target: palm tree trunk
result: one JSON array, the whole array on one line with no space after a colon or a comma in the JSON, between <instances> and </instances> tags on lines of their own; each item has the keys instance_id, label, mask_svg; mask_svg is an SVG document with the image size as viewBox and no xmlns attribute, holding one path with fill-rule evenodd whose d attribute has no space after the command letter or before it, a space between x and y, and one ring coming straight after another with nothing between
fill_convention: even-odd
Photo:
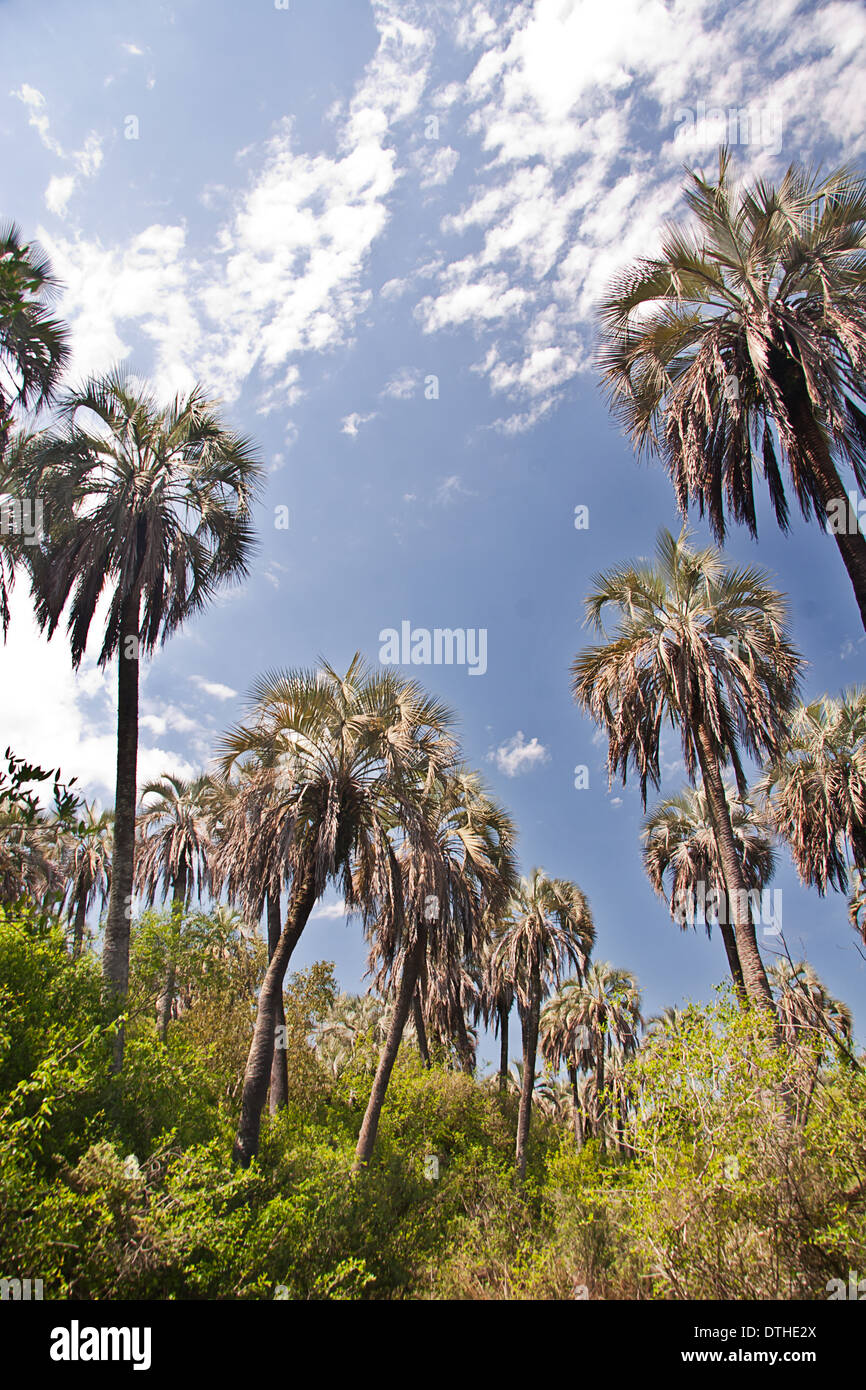
<instances>
[{"instance_id":1,"label":"palm tree trunk","mask_svg":"<svg viewBox=\"0 0 866 1390\"><path fill-rule=\"evenodd\" d=\"M473 1075L475 1067L474 1049L469 1038L463 1011L458 1002L458 1006L456 1018L456 1035L457 1049L460 1057L462 1069L467 1075Z\"/></svg>"},{"instance_id":2,"label":"palm tree trunk","mask_svg":"<svg viewBox=\"0 0 866 1390\"><path fill-rule=\"evenodd\" d=\"M580 1147L582 1143L582 1127L580 1117L580 1109L577 1078L577 1066L568 1065L568 1074L571 1087L573 1110L573 1124L576 1144Z\"/></svg>"},{"instance_id":3,"label":"palm tree trunk","mask_svg":"<svg viewBox=\"0 0 866 1390\"><path fill-rule=\"evenodd\" d=\"M761 1007L774 1009L772 995L759 951L749 908L749 898L735 841L728 803L717 758L707 729L698 728L696 740L699 760L718 845L727 894L728 918L733 917L736 951L742 973L744 988L749 1000Z\"/></svg>"},{"instance_id":4,"label":"palm tree trunk","mask_svg":"<svg viewBox=\"0 0 866 1390\"><path fill-rule=\"evenodd\" d=\"M118 661L118 698L114 849L111 887L103 950L103 982L106 993L115 997L118 1012L122 1012L128 988L129 952L135 844L135 816L137 793L138 706L139 700L139 593L137 587L125 600L121 610ZM123 1066L124 1032L122 1027L116 1035L112 1069L118 1073Z\"/></svg>"},{"instance_id":5,"label":"palm tree trunk","mask_svg":"<svg viewBox=\"0 0 866 1390\"><path fill-rule=\"evenodd\" d=\"M606 1109L605 1098L605 1034L600 1032L596 1071L596 1098L597 1132L602 1152L604 1152L606 1147L605 1115Z\"/></svg>"},{"instance_id":6,"label":"palm tree trunk","mask_svg":"<svg viewBox=\"0 0 866 1390\"><path fill-rule=\"evenodd\" d=\"M164 982L157 1000L156 1013L159 1040L165 1045L168 1023L171 1017L175 994L177 961L176 957L177 939L181 931L187 893L187 871L185 865L181 865L173 883L172 920L169 941L169 958Z\"/></svg>"},{"instance_id":7,"label":"palm tree trunk","mask_svg":"<svg viewBox=\"0 0 866 1390\"><path fill-rule=\"evenodd\" d=\"M505 1094L507 1090L509 1058L509 1011L504 1005L500 1004L498 1010L499 1021L500 1043L499 1088L501 1094Z\"/></svg>"},{"instance_id":8,"label":"palm tree trunk","mask_svg":"<svg viewBox=\"0 0 866 1390\"><path fill-rule=\"evenodd\" d=\"M531 1115L532 1096L534 1084L538 1037L541 991L539 966L537 962L532 966L530 977L530 996L522 1017L523 1070L516 1143L516 1164L518 1180L522 1182L525 1178Z\"/></svg>"},{"instance_id":9,"label":"palm tree trunk","mask_svg":"<svg viewBox=\"0 0 866 1390\"><path fill-rule=\"evenodd\" d=\"M266 1102L272 1062L278 1006L281 997L284 977L294 949L302 933L316 900L314 882L311 874L305 873L295 877L290 895L286 919L280 939L270 962L260 991L253 1037L245 1070L240 1117L233 1152L233 1160L246 1168L258 1150L261 1116Z\"/></svg>"},{"instance_id":10,"label":"palm tree trunk","mask_svg":"<svg viewBox=\"0 0 866 1390\"><path fill-rule=\"evenodd\" d=\"M276 1046L276 1030L284 1030L279 1034L282 1040L285 1036L285 1013L283 992L281 987L277 1003L275 1033L275 1043L271 1067L269 1093L269 1113L274 1116L278 1109L286 1107L288 1103L288 1070L287 1051L285 1045ZM281 934L281 912L280 897L278 893L268 893L266 901L267 911L268 953L271 960L279 942Z\"/></svg>"},{"instance_id":11,"label":"palm tree trunk","mask_svg":"<svg viewBox=\"0 0 866 1390\"><path fill-rule=\"evenodd\" d=\"M419 1050L424 1067L430 1069L431 1061L421 1001L417 986L412 1000L413 1019Z\"/></svg>"},{"instance_id":12,"label":"palm tree trunk","mask_svg":"<svg viewBox=\"0 0 866 1390\"><path fill-rule=\"evenodd\" d=\"M786 363L785 384L779 383L782 396L789 418L799 440L806 450L823 507L827 513L832 505L844 501L845 525L841 530L833 530L834 537L854 591L864 629L866 629L866 540L855 518L849 530L849 515L848 500L825 439L814 419L802 373L798 389L793 386L790 375L790 365Z\"/></svg>"},{"instance_id":13,"label":"palm tree trunk","mask_svg":"<svg viewBox=\"0 0 866 1390\"><path fill-rule=\"evenodd\" d=\"M357 1172L368 1164L373 1153L380 1115L408 1016L425 952L426 936L424 925L420 923L418 939L405 960L390 1026L380 1057L357 1143L354 1168Z\"/></svg>"},{"instance_id":14,"label":"palm tree trunk","mask_svg":"<svg viewBox=\"0 0 866 1390\"><path fill-rule=\"evenodd\" d=\"M78 895L74 920L72 950L73 959L82 955L86 921L86 894L82 891Z\"/></svg>"}]
</instances>

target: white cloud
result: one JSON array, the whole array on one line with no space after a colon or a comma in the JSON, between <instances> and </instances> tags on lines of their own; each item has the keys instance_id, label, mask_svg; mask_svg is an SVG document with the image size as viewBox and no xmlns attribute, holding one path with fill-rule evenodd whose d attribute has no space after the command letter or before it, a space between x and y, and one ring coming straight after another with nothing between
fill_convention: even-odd
<instances>
[{"instance_id":1,"label":"white cloud","mask_svg":"<svg viewBox=\"0 0 866 1390\"><path fill-rule=\"evenodd\" d=\"M151 730L155 736L160 737L168 730L173 730L180 733L191 733L200 730L200 721L193 719L177 706L172 704L163 705L156 703L152 712L141 713L139 722ZM142 701L143 706L148 707L150 702Z\"/></svg>"},{"instance_id":2,"label":"white cloud","mask_svg":"<svg viewBox=\"0 0 866 1390\"><path fill-rule=\"evenodd\" d=\"M421 174L420 185L422 189L444 185L451 177L459 161L459 153L450 146L438 146L434 147L423 147L417 154L414 161Z\"/></svg>"},{"instance_id":3,"label":"white cloud","mask_svg":"<svg viewBox=\"0 0 866 1390\"><path fill-rule=\"evenodd\" d=\"M376 411L365 415L355 412L342 419L341 426L341 432L353 438L357 436L361 427L376 418Z\"/></svg>"},{"instance_id":4,"label":"white cloud","mask_svg":"<svg viewBox=\"0 0 866 1390\"><path fill-rule=\"evenodd\" d=\"M63 630L58 631L50 642L40 633L32 617L31 605L23 587L16 587L12 597L12 619L6 644L0 646L0 726L5 740L16 754L48 768L60 767L65 779L77 777L76 789L91 798L95 793L110 806L114 795L116 768L116 676L113 664L103 671L89 649L77 673L73 669ZM182 755L152 743L141 734L138 758L139 784L172 770L187 778L194 770ZM101 602L94 620L92 648L101 629L105 605ZM164 730L142 720L146 731L158 738L171 726L167 716Z\"/></svg>"},{"instance_id":5,"label":"white cloud","mask_svg":"<svg viewBox=\"0 0 866 1390\"><path fill-rule=\"evenodd\" d=\"M207 680L199 675L195 674L189 676L189 680L205 693L213 698L224 701L237 697L238 692L224 684Z\"/></svg>"},{"instance_id":6,"label":"white cloud","mask_svg":"<svg viewBox=\"0 0 866 1390\"><path fill-rule=\"evenodd\" d=\"M349 910L343 901L339 901L331 903L321 904L316 907L310 915L310 919L325 919L330 920L339 919L347 916Z\"/></svg>"},{"instance_id":7,"label":"white cloud","mask_svg":"<svg viewBox=\"0 0 866 1390\"><path fill-rule=\"evenodd\" d=\"M86 138L82 149L73 153L71 157L82 176L91 177L97 172L103 162L102 147L102 140L95 132L91 132Z\"/></svg>"},{"instance_id":8,"label":"white cloud","mask_svg":"<svg viewBox=\"0 0 866 1390\"><path fill-rule=\"evenodd\" d=\"M76 182L74 176L52 176L45 191L45 203L50 211L61 217L65 214L66 207L74 191Z\"/></svg>"},{"instance_id":9,"label":"white cloud","mask_svg":"<svg viewBox=\"0 0 866 1390\"><path fill-rule=\"evenodd\" d=\"M778 176L790 160L831 149L839 160L855 158L866 149L866 93L860 56L866 46L866 13L861 6L835 3L804 9L792 0L770 6L749 0L719 10L713 0L612 0L602 8L593 0L527 0L504 8L478 4L451 7L458 45L474 53L475 66L461 89L450 83L432 95L432 103L457 111L488 157L462 206L441 221L447 253L435 288L422 297L415 310L426 332L464 326L494 342L480 368L493 390L525 403L495 426L507 434L528 431L561 398L563 386L589 365L595 304L614 273L625 263L652 252L665 218L681 215L683 141L674 138L682 108L753 109L762 137L733 148L740 172ZM706 131L689 135L694 152L704 147ZM769 147L779 131L779 116L785 143L779 152Z\"/></svg>"},{"instance_id":10,"label":"white cloud","mask_svg":"<svg viewBox=\"0 0 866 1390\"><path fill-rule=\"evenodd\" d=\"M477 494L463 486L460 475L451 475L442 479L436 491L434 500L441 505L447 505L454 501L461 496L473 496Z\"/></svg>"},{"instance_id":11,"label":"white cloud","mask_svg":"<svg viewBox=\"0 0 866 1390\"><path fill-rule=\"evenodd\" d=\"M400 0L372 0L380 42L337 123L335 155L298 150L291 119L284 119L259 154L259 167L212 236L213 253L198 263L186 260L185 227L153 225L124 245L105 247L98 241L41 237L69 289L61 308L71 324L77 356L76 369L100 370L131 352L124 335L133 323L154 341L156 360L154 383L161 395L189 385L195 378L218 383L222 399L235 400L245 379L256 370L273 386L265 407L298 400L296 356L327 351L351 341L356 320L372 300L372 290L363 282L371 249L389 222L389 199L401 175L394 145L395 128L415 112L426 86L433 47L433 33L410 21ZM24 97L33 119L45 122L42 95L27 87ZM98 167L99 149L91 142L76 157L81 170Z\"/></svg>"},{"instance_id":12,"label":"white cloud","mask_svg":"<svg viewBox=\"0 0 866 1390\"><path fill-rule=\"evenodd\" d=\"M24 82L20 87L10 93L24 104L29 112L28 123L37 130L40 140L46 149L63 158L63 149L50 133L50 122L47 112L47 102L42 92Z\"/></svg>"},{"instance_id":13,"label":"white cloud","mask_svg":"<svg viewBox=\"0 0 866 1390\"><path fill-rule=\"evenodd\" d=\"M90 178L97 172L102 162L102 141L96 132L91 131L86 138L83 148L67 156L62 146L51 134L46 99L41 92L25 83L11 94L25 105L29 112L28 123L35 128L44 147L57 157L68 163L71 159L81 178ZM67 205L78 183L76 176L70 175L52 177L45 191L45 203L50 211L61 217L65 215Z\"/></svg>"},{"instance_id":14,"label":"white cloud","mask_svg":"<svg viewBox=\"0 0 866 1390\"><path fill-rule=\"evenodd\" d=\"M508 777L514 777L550 760L547 749L534 736L528 743L520 730L513 736L488 755L488 760L495 762L498 769Z\"/></svg>"},{"instance_id":15,"label":"white cloud","mask_svg":"<svg viewBox=\"0 0 866 1390\"><path fill-rule=\"evenodd\" d=\"M404 368L393 376L387 383L380 394L384 397L401 400L410 399L414 394L420 382L420 373L415 369Z\"/></svg>"}]
</instances>

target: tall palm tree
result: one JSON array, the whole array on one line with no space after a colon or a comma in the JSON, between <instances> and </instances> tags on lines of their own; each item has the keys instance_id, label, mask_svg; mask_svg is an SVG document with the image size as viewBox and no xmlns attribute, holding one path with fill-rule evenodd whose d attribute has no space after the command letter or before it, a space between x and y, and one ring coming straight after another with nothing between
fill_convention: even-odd
<instances>
[{"instance_id":1,"label":"tall palm tree","mask_svg":"<svg viewBox=\"0 0 866 1390\"><path fill-rule=\"evenodd\" d=\"M171 893L172 917L168 944L166 978L157 1000L157 1026L160 1040L165 1042L175 994L176 957L184 914L192 897L200 898L209 887L211 844L208 799L211 783L206 775L190 780L165 772L160 778L145 785L141 794L134 885L151 905L160 893Z\"/></svg>"},{"instance_id":2,"label":"tall palm tree","mask_svg":"<svg viewBox=\"0 0 866 1390\"><path fill-rule=\"evenodd\" d=\"M204 801L211 831L210 864L212 885L216 892L221 892L227 880L227 857L223 854L224 842L237 813L235 799L245 782L261 768L261 760L248 755L235 768L232 778L210 777L204 793ZM281 899L285 878L278 862L264 897L264 908L268 961L272 959L282 933L282 912ZM285 1047L274 1045L268 1096L271 1115L288 1104L288 1064ZM243 886L235 881L230 896L241 905L250 924L257 923L261 915L261 904L252 906ZM281 989L276 1001L275 1037L282 1037L286 1022L284 999Z\"/></svg>"},{"instance_id":3,"label":"tall palm tree","mask_svg":"<svg viewBox=\"0 0 866 1390\"><path fill-rule=\"evenodd\" d=\"M509 1018L515 1002L515 985L504 961L497 955L497 947L503 931L503 922L493 919L488 927L488 933L482 950L481 965L481 986L479 998L479 1014L486 1026L493 1025L494 1033L498 1033L500 1043L499 1090L503 1095L507 1090L509 1063Z\"/></svg>"},{"instance_id":4,"label":"tall palm tree","mask_svg":"<svg viewBox=\"0 0 866 1390\"><path fill-rule=\"evenodd\" d=\"M576 1142L580 1144L583 1138L585 1117L579 1089L579 1073L588 1059L588 1031L578 1019L574 1006L574 991L564 986L545 1002L540 1014L539 1031L542 1054L547 1064L556 1072L565 1065L571 1091L573 1124Z\"/></svg>"},{"instance_id":5,"label":"tall palm tree","mask_svg":"<svg viewBox=\"0 0 866 1390\"><path fill-rule=\"evenodd\" d=\"M18 226L8 223L0 227L0 509L4 492L20 499L21 481L17 471L17 456L27 436L22 432L14 445L9 442L15 408L32 411L52 401L70 356L67 328L50 314L50 303L58 285L46 257L36 245L24 243ZM5 637L9 622L9 593L13 582L17 538L0 526L0 621Z\"/></svg>"},{"instance_id":6,"label":"tall palm tree","mask_svg":"<svg viewBox=\"0 0 866 1390\"><path fill-rule=\"evenodd\" d=\"M564 969L571 967L583 978L595 935L589 904L577 884L568 880L548 877L542 868L534 868L528 878L522 878L513 896L496 956L514 980L522 1027L523 1049L523 1072L516 1141L516 1164L519 1180L525 1177L542 999L546 988L559 985Z\"/></svg>"},{"instance_id":7,"label":"tall palm tree","mask_svg":"<svg viewBox=\"0 0 866 1390\"><path fill-rule=\"evenodd\" d=\"M845 691L839 700L824 696L794 711L785 743L756 786L765 798L772 826L789 847L795 867L804 884L816 887L823 896L829 886L845 892L849 887L849 869L866 866L866 687L855 687Z\"/></svg>"},{"instance_id":8,"label":"tall palm tree","mask_svg":"<svg viewBox=\"0 0 866 1390\"><path fill-rule=\"evenodd\" d=\"M640 1011L641 996L634 974L603 961L592 961L582 978L566 981L557 996L546 1005L544 1028L549 1059L558 1065L563 1061L570 1062L576 1069L587 1070L591 1067L594 1073L596 1106L595 1131L603 1143L606 1111L606 1063L613 1055L624 1057L632 1055L637 1049L642 1018Z\"/></svg>"},{"instance_id":9,"label":"tall palm tree","mask_svg":"<svg viewBox=\"0 0 866 1390\"><path fill-rule=\"evenodd\" d=\"M81 662L100 595L110 595L99 661L102 666L118 655L118 702L114 864L103 952L103 974L107 989L122 1001L128 986L130 910L133 886L137 781L139 654L150 654L192 615L203 609L222 584L240 581L248 572L254 538L250 512L263 475L249 441L227 429L200 386L164 405L137 383L116 370L63 397L58 428L35 439L28 468L34 486L52 497L54 508L49 540L29 556L38 622L52 637L69 602L67 626L74 666ZM121 1033L115 1063L122 1064Z\"/></svg>"},{"instance_id":10,"label":"tall palm tree","mask_svg":"<svg viewBox=\"0 0 866 1390\"><path fill-rule=\"evenodd\" d=\"M667 897L672 918L685 930L695 924L693 912L681 912L683 902L693 906L699 885L713 892L722 908L718 924L724 943L732 978L739 998L745 998L745 988L733 930L726 909L725 883L713 823L704 787L685 789L677 795L660 801L645 820L642 833L644 868L656 892L662 897ZM725 790L733 832L744 881L750 890L760 890L770 881L775 870L775 855L767 822L748 796L741 797L733 787L726 785ZM712 914L705 916L707 936L712 935ZM670 894L666 891L665 877L670 879Z\"/></svg>"},{"instance_id":11,"label":"tall palm tree","mask_svg":"<svg viewBox=\"0 0 866 1390\"><path fill-rule=\"evenodd\" d=\"M809 963L804 961L796 963L782 957L771 967L770 977L776 993L780 1022L786 1042L795 1050L811 1054L819 1061L827 1054L831 1056L840 1052L849 1058L853 1029L853 1018L849 1007L832 996Z\"/></svg>"},{"instance_id":12,"label":"tall palm tree","mask_svg":"<svg viewBox=\"0 0 866 1390\"><path fill-rule=\"evenodd\" d=\"M423 973L427 982L444 982L437 991L455 1017L455 1029L465 1066L471 1049L465 1019L465 962L479 955L488 914L502 908L515 882L513 855L514 827L508 816L489 795L476 774L459 767L420 793L421 835L401 835L395 850L404 896L396 913L387 909L375 918L370 967L379 969L374 982L380 990L387 980L398 981L394 995L394 1010L357 1143L356 1168L368 1164L373 1153L380 1115L416 988Z\"/></svg>"},{"instance_id":13,"label":"tall palm tree","mask_svg":"<svg viewBox=\"0 0 866 1390\"><path fill-rule=\"evenodd\" d=\"M785 602L758 568L727 566L717 548L693 549L684 530L678 539L665 529L659 533L656 563L624 564L596 577L594 591L586 600L588 621L604 634L603 616L611 608L617 617L617 629L604 645L584 649L573 662L574 698L608 734L608 772L625 780L630 766L636 770L645 807L648 781L658 788L662 725L678 726L687 776L692 784L700 770L715 833L746 991L751 1000L770 1009L772 998L748 909L748 897L721 771L731 765L741 794L747 789L740 755L745 751L760 760L775 755L783 743L787 715L795 703L800 660L787 634Z\"/></svg>"},{"instance_id":14,"label":"tall palm tree","mask_svg":"<svg viewBox=\"0 0 866 1390\"><path fill-rule=\"evenodd\" d=\"M62 899L66 886L63 867L63 856L57 828L43 812L33 813L30 808L12 803L0 807L0 901L13 902L25 895L39 901L50 895Z\"/></svg>"},{"instance_id":15,"label":"tall palm tree","mask_svg":"<svg viewBox=\"0 0 866 1390\"><path fill-rule=\"evenodd\" d=\"M63 854L63 869L66 880L66 907L73 924L72 955L78 957L83 949L87 913L95 903L104 904L110 891L113 844L113 817L110 811L97 812L92 805L84 805L83 814L72 827L62 832Z\"/></svg>"},{"instance_id":16,"label":"tall palm tree","mask_svg":"<svg viewBox=\"0 0 866 1390\"><path fill-rule=\"evenodd\" d=\"M757 535L754 476L765 477L777 523L785 530L790 522L784 470L803 515L823 523L845 509L845 525L832 528L866 627L866 539L848 517L841 471L850 467L860 492L866 491L866 421L863 386L866 375L866 263L863 256L866 182L847 167L823 177L792 164L776 187L762 180L738 189L729 178L729 153L722 149L715 181L691 171L684 195L693 224L668 228L658 256L642 259L615 279L601 305L603 373L614 407L636 446L662 455L684 514L692 501L707 514L718 541L725 538L725 512Z\"/></svg>"},{"instance_id":17,"label":"tall palm tree","mask_svg":"<svg viewBox=\"0 0 866 1390\"><path fill-rule=\"evenodd\" d=\"M397 823L410 846L424 841L426 827L418 793L453 765L455 746L450 731L454 718L446 707L392 671L373 672L357 653L344 676L323 662L319 670L267 674L254 686L252 720L230 731L220 743L225 776L247 757L260 762L239 792L224 843L226 886L260 911L279 874L291 884L284 926L260 991L256 1023L245 1075L242 1108L234 1152L237 1161L246 1167L256 1151L272 1059L277 1004L288 963L313 908L329 881L338 881L350 911L375 903L375 911L402 913L403 885L391 837Z\"/></svg>"}]
</instances>

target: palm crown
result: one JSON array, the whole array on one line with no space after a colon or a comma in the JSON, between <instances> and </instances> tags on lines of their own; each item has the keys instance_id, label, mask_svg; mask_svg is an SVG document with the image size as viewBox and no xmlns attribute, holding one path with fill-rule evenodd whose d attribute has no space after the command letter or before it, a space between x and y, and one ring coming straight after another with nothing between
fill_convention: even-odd
<instances>
[{"instance_id":1,"label":"palm crown","mask_svg":"<svg viewBox=\"0 0 866 1390\"><path fill-rule=\"evenodd\" d=\"M855 866L866 866L866 686L847 690L839 700L826 696L795 709L786 743L758 783L758 788L766 798L770 819L778 834L788 843L801 880L824 894L829 886L845 891L850 880L846 849L853 855Z\"/></svg>"},{"instance_id":2,"label":"palm crown","mask_svg":"<svg viewBox=\"0 0 866 1390\"><path fill-rule=\"evenodd\" d=\"M862 384L866 368L866 264L863 257L866 187L862 178L844 167L824 178L792 165L775 188L760 180L738 192L729 179L729 155L722 149L715 183L692 171L684 196L694 220L692 227L668 227L658 256L640 261L615 280L601 305L602 347L600 361L613 404L636 446L660 452L670 473L681 511L695 501L721 541L725 533L725 510L756 534L755 475L764 476L778 525L787 529L789 517L784 470L803 514L825 520L830 504L844 496L836 465L850 465L860 490L866 492L866 417L862 410ZM858 533L836 535L866 622L866 543Z\"/></svg>"},{"instance_id":3,"label":"palm crown","mask_svg":"<svg viewBox=\"0 0 866 1390\"><path fill-rule=\"evenodd\" d=\"M62 399L59 430L35 439L30 454L30 476L51 500L50 545L34 554L36 614L51 636L70 597L69 627L73 663L81 662L99 596L107 586L112 593L99 660L104 665L119 647L123 606L130 603L137 618L135 629L142 650L149 653L210 599L221 584L247 575L253 546L251 510L262 476L249 441L225 428L200 386L165 406L116 370Z\"/></svg>"},{"instance_id":4,"label":"palm crown","mask_svg":"<svg viewBox=\"0 0 866 1390\"><path fill-rule=\"evenodd\" d=\"M727 566L716 548L692 549L684 530L678 539L664 529L659 533L656 563L625 564L594 578L595 591L586 599L588 619L602 633L605 610L614 609L618 620L615 634L605 646L586 648L572 665L575 698L608 733L609 769L625 778L629 763L637 769L644 805L649 781L658 787L661 730L664 722L679 727L687 775L694 780L701 757L697 734L703 731L715 756L732 765L740 790L745 788L741 748L759 758L778 749L785 731L785 717L795 700L800 660L788 636L786 604L758 568Z\"/></svg>"}]
</instances>

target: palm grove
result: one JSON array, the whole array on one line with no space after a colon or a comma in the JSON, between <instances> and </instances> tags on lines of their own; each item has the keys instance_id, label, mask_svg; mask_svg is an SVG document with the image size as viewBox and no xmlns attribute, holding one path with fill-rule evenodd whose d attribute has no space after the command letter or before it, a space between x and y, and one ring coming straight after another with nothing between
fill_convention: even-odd
<instances>
[{"instance_id":1,"label":"palm grove","mask_svg":"<svg viewBox=\"0 0 866 1390\"><path fill-rule=\"evenodd\" d=\"M646 874L678 925L718 934L731 981L716 1005L669 1010L646 1025L634 974L595 956L599 925L579 884L535 868L521 877L513 821L462 757L452 711L415 682L364 662L267 672L253 684L245 719L222 735L210 768L191 781L167 774L138 788L139 663L251 568L262 473L253 442L233 432L200 385L166 403L121 370L65 388L69 335L51 311L51 267L11 226L0 242L0 614L6 634L14 583L28 583L36 620L49 639L64 630L77 667L97 624L100 664L117 668L117 754L114 811L83 804L68 784L8 751L0 788L0 995L9 1009L0 1051L0 1204L9 1220L41 1201L77 1233L58 1254L38 1229L24 1262L54 1270L59 1289L101 1297L111 1276L145 1297L270 1296L275 1280L298 1296L558 1296L576 1274L627 1296L820 1296L813 1279L834 1277L866 1238L863 1068L854 1053L851 1015L805 963L781 956L768 970L757 944L759 902L785 850L808 886L847 893L854 936L865 940L866 689L800 703L803 665L789 630L785 597L758 566L733 566L717 546L662 530L653 559L630 559L595 577L585 608L597 640L574 658L573 697L607 737L609 774L659 790L662 733L678 731L688 785L647 811L642 842ZM730 520L756 530L754 479L764 479L779 526L787 527L790 497L832 531L866 625L866 545L858 528L833 526L848 470L865 487L866 187L850 170L819 179L793 166L778 185L736 186L723 150L715 181L692 173L685 190L690 222L666 230L659 255L628 268L608 290L599 317L602 380L636 447L662 458L683 515L694 504L722 543ZM373 987L367 998L339 995L327 963L291 975L292 954L328 885L335 884L366 934ZM433 1189L417 1173L434 1135L449 1161L436 1199L453 1237L429 1218ZM246 1266L228 1271L219 1234L227 1210L244 1212ZM711 1110L752 1177L728 1193ZM796 1185L796 1217L780 1224L760 1200L780 1180ZM500 1036L499 1076L475 1077L480 1025ZM322 1187L311 1217L295 1160L305 1145ZM677 1216L684 1202L702 1213L711 1259L698 1222L689 1247ZM509 1067L509 1018L517 1010L523 1060ZM286 1203L284 1243L262 1234ZM87 920L101 920L101 981ZM111 1188L123 1215L93 1212ZM310 1221L327 1223L310 1249L300 1233ZM415 1255L397 1247L401 1230L415 1231Z\"/></svg>"}]
</instances>

